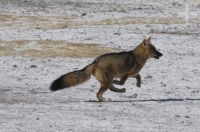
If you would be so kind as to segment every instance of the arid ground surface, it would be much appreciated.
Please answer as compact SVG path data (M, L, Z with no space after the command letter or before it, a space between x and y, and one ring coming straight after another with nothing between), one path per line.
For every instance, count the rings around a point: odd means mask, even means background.
M185 0L170 0L166 1L152 0L137 0L133 1L129 0L60 0L1 0L0 3L0 132L109 132L200 132L200 125L200 33L200 0L191 0L187 5ZM127 92L122 94L107 91L105 97L112 99L112 102L103 103L97 102L96 93L100 86L99 82L93 77L85 83L72 88L54 92L49 91L49 86L51 82L61 75L74 70L81 69L93 61L96 56L107 53L130 50L138 44L149 35L152 35L152 43L165 55L158 60L150 59L141 71L142 81L142 87L137 89L135 79L128 79L124 86L117 86L121 88L126 88Z

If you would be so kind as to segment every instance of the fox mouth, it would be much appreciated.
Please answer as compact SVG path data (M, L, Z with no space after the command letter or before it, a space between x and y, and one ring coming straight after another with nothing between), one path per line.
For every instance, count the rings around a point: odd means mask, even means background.
M155 59L160 59L161 56L163 56L163 54L159 52L155 55L154 56Z
M160 56L154 56L155 59L160 59Z

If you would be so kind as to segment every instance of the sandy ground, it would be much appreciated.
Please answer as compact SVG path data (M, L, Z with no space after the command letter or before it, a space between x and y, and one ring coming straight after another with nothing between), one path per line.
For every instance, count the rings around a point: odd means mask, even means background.
M41 1L21 0L16 1L12 0L4 0L0 2L0 121L0 132L69 132L109 132L113 131L126 132L200 132L200 88L199 90L200 82L200 57L200 27L199 23L200 19L200 0L194 0L190 1L188 10L189 22L185 20L186 6L184 0L171 0L162 2L158 0L138 0L134 1L128 0L105 0L101 1L95 0L84 0L78 1L70 0L66 1L60 0L45 0ZM104 53L121 51L133 49L139 43L150 34L152 34L153 43L164 55L160 60L150 59L141 72L142 80L142 87L138 89L135 85L136 81L129 78L124 86L117 86L122 88L125 87L128 92L121 94L107 91L105 97L111 98L113 102L103 103L97 102L96 93L99 88L99 84L93 76L88 82L70 89L66 89L56 92L49 92L49 86L52 81L61 75L74 70L80 69L92 62L95 57Z

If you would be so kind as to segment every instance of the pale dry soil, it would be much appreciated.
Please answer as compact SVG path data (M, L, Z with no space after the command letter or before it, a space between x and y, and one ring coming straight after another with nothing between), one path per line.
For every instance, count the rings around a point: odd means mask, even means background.
M138 0L134 1L126 0L84 0L78 1L70 0L66 1L62 0L45 0L41 1L21 0L16 1L12 0L4 0L0 2L0 131L3 132L113 132L200 132L200 91L199 87L200 69L200 42L200 27L199 23L200 9L200 4L199 0L192 0L189 4L189 19L188 24L185 20L185 0L171 0L167 1L151 0ZM111 102L103 103L98 102L96 98L96 93L100 86L99 82L92 76L90 80L83 84L56 92L51 92L49 89L51 82L60 76L74 70L81 69L90 63L98 56L106 53L124 51L130 50L136 47L144 38L151 34L152 36L152 43L165 55L158 60L150 59L141 71L142 81L142 88L136 88L136 80L132 78L128 79L124 86L115 86L121 88L126 88L127 92L122 94L112 92L108 90L104 96L113 100Z

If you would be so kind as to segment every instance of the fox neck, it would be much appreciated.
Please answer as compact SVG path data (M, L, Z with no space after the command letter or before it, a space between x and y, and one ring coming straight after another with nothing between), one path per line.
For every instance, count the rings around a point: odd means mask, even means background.
M149 58L149 57L145 55L145 51L141 46L140 44L138 47L137 46L134 50L130 51L135 55L136 59L136 60L140 66L144 66L144 65Z

